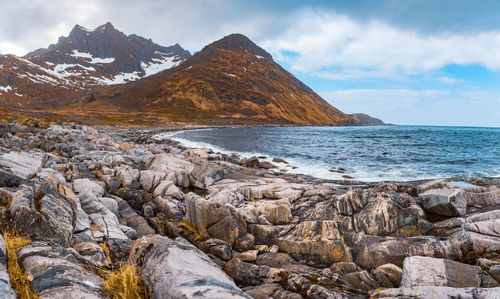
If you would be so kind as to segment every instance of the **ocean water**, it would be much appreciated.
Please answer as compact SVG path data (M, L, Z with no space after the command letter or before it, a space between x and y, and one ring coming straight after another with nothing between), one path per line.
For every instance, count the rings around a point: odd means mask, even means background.
M275 157L283 158L290 164L274 163L290 172L308 174L319 178L340 179L343 174L328 171L332 168L345 168L345 174L358 180L369 181L395 180L399 181L462 176L473 177L500 176L500 128L446 127L420 126L374 126L372 127L281 127L259 128L236 128L189 130L177 132L168 137L180 142L187 147L208 147L217 152L228 153L237 153L245 157L256 156L266 156L268 161Z

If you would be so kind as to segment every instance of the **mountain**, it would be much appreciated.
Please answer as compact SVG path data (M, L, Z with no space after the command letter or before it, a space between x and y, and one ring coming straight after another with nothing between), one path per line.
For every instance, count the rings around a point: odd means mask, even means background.
M271 55L241 34L232 34L205 47L189 59L176 67L143 80L124 85L107 88L98 92L93 91L93 109L100 106L111 106L128 111L139 111L163 115L181 122L205 122L221 124L232 123L266 123L332 125L355 125L361 123L355 116L345 114L330 105L312 90L276 63Z
M375 118L363 113L353 113L355 114L351 114L358 119L362 125L373 126L384 125L385 123L381 120L377 118Z
M92 30L76 25L67 37L60 37L58 42L45 49L39 49L29 53L23 57L8 55L0 57L0 97L27 105L43 101L43 98L51 98L59 96L69 96L76 90L87 90L93 86L125 83L158 73L175 66L192 56L178 44L168 47L164 47L154 43L150 40L133 34L128 36L115 29L111 23L107 23Z
M361 125L373 119L360 115L346 114L330 105L312 90L275 62L270 54L242 34L232 34L208 45L193 56L179 45L164 47L137 35L126 35L114 28L110 22L91 30L76 25L67 37L61 37L56 44L28 53L24 58L11 55L0 56L0 106L6 108L68 117L97 118L105 120L145 122L213 124L289 124L312 125Z

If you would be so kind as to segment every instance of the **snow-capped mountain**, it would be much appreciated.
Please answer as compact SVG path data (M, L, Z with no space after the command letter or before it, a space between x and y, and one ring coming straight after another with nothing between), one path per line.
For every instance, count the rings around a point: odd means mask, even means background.
M169 47L163 47L149 40L134 34L128 36L114 28L109 22L92 30L76 25L67 37L60 37L57 43L46 48L33 51L22 57L11 55L0 56L0 97L7 96L37 98L39 92L35 89L40 89L46 83L56 90L65 89L82 89L98 85L108 85L125 83L146 77L176 66L190 57L190 53L177 44Z

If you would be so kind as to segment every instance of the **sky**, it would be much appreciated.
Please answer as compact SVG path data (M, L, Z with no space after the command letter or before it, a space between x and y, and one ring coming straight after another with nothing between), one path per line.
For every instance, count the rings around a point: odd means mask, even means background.
M500 127L500 13L500 1L484 0L442 0L436 1L420 0L297 1L293 0L254 1L224 0L133 0L89 0L83 1L61 0L0 0L0 53L21 55L56 42L59 36L67 36L76 23L91 29L110 21L119 30L127 34L138 34L165 46L177 43L194 53L206 45L231 33L242 33L272 54L275 60L334 106L347 113L363 112L395 124L475 126Z

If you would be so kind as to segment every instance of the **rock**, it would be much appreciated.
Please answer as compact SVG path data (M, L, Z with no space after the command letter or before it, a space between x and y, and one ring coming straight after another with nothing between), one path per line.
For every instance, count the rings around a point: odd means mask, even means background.
M132 249L133 242L127 239L109 239L104 242L106 246L109 250L109 256L115 268L128 261L129 256Z
M151 291L153 298L251 298L240 290L230 278L212 261L202 252L186 241L174 241L168 238L157 235L150 235L138 239L134 244L130 259L133 262L138 266L140 274Z
M95 182L91 181L88 179L78 179L73 181L73 188L76 194L78 194L79 198L81 199L102 197L104 194L104 188L100 185Z
M145 219L137 214L130 206L127 202L122 199L118 197L112 197L117 202L120 218L124 219L128 227L132 228L137 234L139 238L146 235L154 234L155 232L149 225Z
M383 236L387 235L410 236L419 235L427 230L430 226L425 219L425 213L419 206L415 204L408 207L404 208L394 200L379 196L369 200L362 210L355 214L353 218L353 224L357 232L363 232L368 235L378 235Z
M403 263L403 273L401 283L401 287L427 286L447 286L459 288L472 287L496 287L500 286L497 282L492 279L490 275L485 272L478 266L469 265L446 259L440 259L428 257L414 256L405 259Z
M241 261L246 262L252 262L256 261L258 252L258 250L249 250L238 254L237 256Z
M358 290L367 291L379 288L379 285L367 271L361 271L357 272L352 272L344 275L343 278L354 288Z
M272 253L269 252L260 254L256 257L255 263L258 265L265 265L274 268L281 268L287 265L296 263L288 254L284 253Z
M290 222L292 218L291 208L287 205L283 204L281 205L267 205L266 208L266 214L265 216L268 221L274 224L286 224Z
M459 189L432 189L420 194L424 209L430 212L437 214L451 217L464 215L466 211L467 199L463 190Z
M391 264L386 264L378 267L372 273L379 285L386 288L390 288L399 287L401 282L403 270L399 267L395 265Z
M125 142L121 143L123 144L120 144L119 148L121 151L125 151L131 149L132 149L132 147L129 143Z
M263 283L268 277L270 270L269 266L261 265L255 265L250 263L244 262L237 258L233 258L225 265L224 270L227 274L233 278L236 283L247 286L258 285Z
M339 263L335 263L330 266L330 269L332 273L336 273L342 275L350 273L355 272L361 271L360 267L354 263L352 262L337 262Z
M50 246L46 243L42 242L34 242L29 245L22 248L18 253L18 260L24 269L25 273L33 278L30 285L31 289L43 298L106 298L107 296L102 290L103 279L89 270L98 266L90 260L79 254L74 249L57 246Z
M372 298L401 298L424 299L458 298L462 299L495 298L500 298L500 288L457 288L442 286L415 286L417 287L405 288L394 288L374 291L371 295Z
M154 189L153 194L154 197L160 197L164 198L169 197L169 196L182 201L185 199L185 195L172 181L164 180Z
M351 244L356 244L353 249L357 264L365 268L375 269L379 266L390 263L402 267L404 258L411 256L426 256L438 258L443 258L460 260L463 255L459 243L456 241L449 239L442 240L441 238L428 236L423 236L406 238L382 237L365 236L360 239L355 239L349 242Z
M5 153L0 156L0 187L16 187L24 183L28 180L34 177L37 172L42 166L42 155L29 153L23 151L21 152L11 152Z
M129 239L134 240L138 239L139 237L138 233L132 228L128 226L124 225L120 225L120 227L122 231Z
M147 192L152 192L165 178L165 174L158 172L148 170L144 170L140 172L140 177L139 181L141 185L143 190Z
M245 166L247 167L254 168L258 167L260 163L258 158L254 156L245 160Z
M134 182L138 182L140 175L140 174L139 170L133 168L127 165L123 165L116 169L116 177L121 181L121 185L125 187L131 187Z
M106 254L100 246L94 243L87 242L83 242L73 246L74 249L80 254L85 257L87 257L93 261L97 265L101 267L108 267L109 265L108 261L107 260Z
M189 187L189 173L193 172L194 166L192 163L186 161L167 154L158 154L152 161L149 167L149 170L160 172L166 174L168 180L172 180L176 185L181 186L186 188Z
M191 223L200 233L208 232L212 237L226 241L232 245L235 245L239 237L246 234L246 222L232 214L230 209L226 206L222 206L215 202L204 199L193 193L188 193L186 201L186 215L187 221Z
M199 165L196 165L193 170L189 175L190 185L196 188L204 189L210 186L219 180L223 179L226 171L219 163L205 161Z
M270 284L263 284L252 288L245 292L253 298L258 299L280 298L295 299L299 299L304 298L300 294L289 292L283 289L280 285L276 283Z
M291 232L284 236L277 238L275 242L279 246L280 250L289 254L293 257L299 260L304 258L322 263L329 264L342 261L351 261L352 259L349 247L344 244L340 234L334 221L307 221L297 224Z
M68 189L62 185L58 185L59 181L56 176L49 176L37 193L38 197L35 198L32 188L27 186L22 186L14 195L10 208L11 216L17 229L23 234L29 236L34 240L46 241L52 244L57 244L67 247L71 246L75 219L78 206L78 202L75 195ZM63 196L58 194L60 189Z
M11 299L16 299L16 292L12 288L9 275L7 269L7 256L6 245L2 235L0 235L0 298Z
M259 164L259 168L268 169L275 169L279 168L275 165L269 162L265 161L264 162L260 162Z
M274 158L273 157L272 162L279 163L289 164L288 163L288 162L280 158Z
M273 246L269 247L268 252L271 253L277 253L279 250L279 246L275 245L271 245Z

